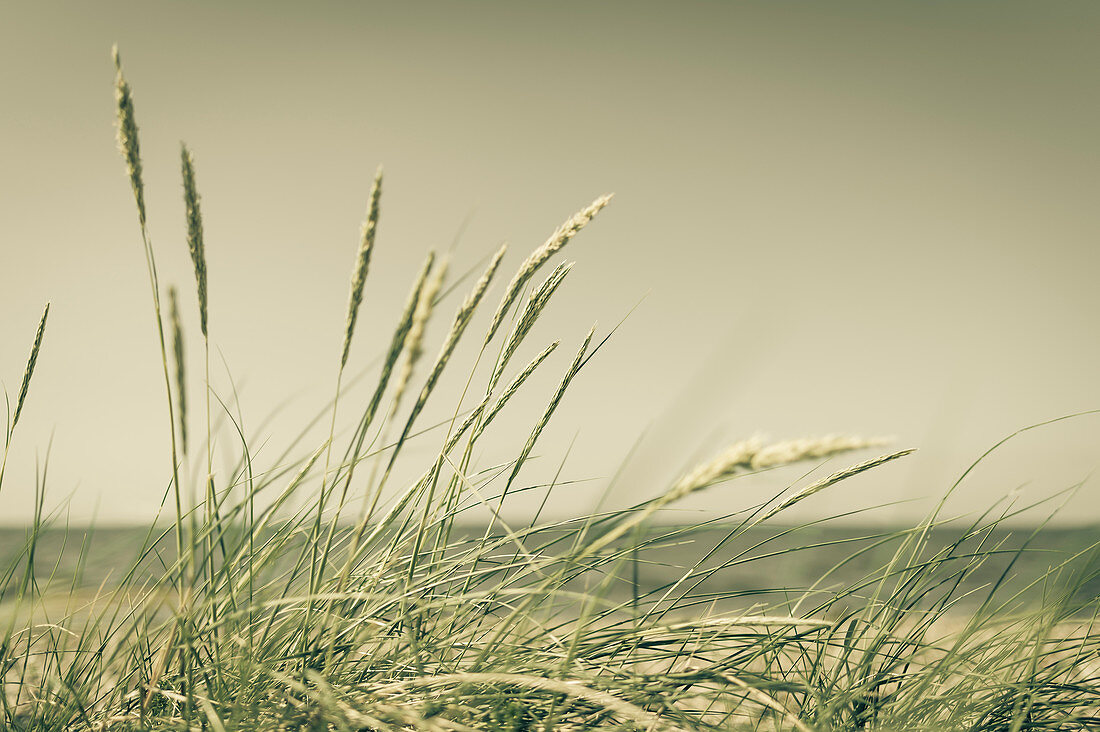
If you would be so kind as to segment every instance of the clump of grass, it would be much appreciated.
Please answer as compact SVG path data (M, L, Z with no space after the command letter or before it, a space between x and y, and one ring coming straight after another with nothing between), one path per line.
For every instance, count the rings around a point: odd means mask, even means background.
M1100 639L1095 631L1100 552L1094 544L1023 584L1011 576L1032 539L1010 550L997 531L1023 510L1004 504L963 524L936 511L916 527L850 539L850 555L809 586L795 586L782 572L829 545L814 538L815 525L781 524L789 509L840 482L907 456L905 449L864 460L755 504L739 501L736 483L762 471L834 459L881 446L884 441L838 436L767 443L759 437L737 442L653 496L623 508L557 521L506 522L505 505L515 494L572 490L556 476L546 485L521 478L544 430L595 352L595 328L583 339L509 462L480 466L474 457L482 440L517 437L489 429L536 369L549 368L560 342L542 346L514 375L511 366L572 264L561 264L531 292L506 337L492 345L513 306L539 270L609 202L606 195L571 217L523 262L504 290L447 421L423 425L423 412L471 325L502 267L506 248L498 250L457 309L429 371L415 382L429 323L442 299L446 268L428 253L378 364L364 373L375 384L341 450L334 450L336 411L379 219L381 175L375 176L355 264L334 396L316 418L330 417L329 437L305 454L258 467L239 422L226 407L224 416L240 435L240 457L216 487L208 461L204 507L182 505L172 429L176 546L165 546L171 531L152 523L123 574L88 593L81 570L91 551L82 543L69 585L41 559L52 516L45 512L45 475L36 483L36 514L23 546L0 572L0 728L16 730L584 730L964 730L988 732L1087 729L1100 725ZM118 67L119 135L145 247L173 427L177 416L186 453L183 334L175 289L169 291L177 402L173 403L154 254L148 233L132 94ZM207 446L211 445L205 252L192 157L183 149L184 200L207 362ZM665 510L706 489L739 507L717 520L691 525L669 524ZM413 441L432 446L416 480L389 488L393 467ZM719 581L732 571L767 566L771 584L749 592ZM46 326L44 313L5 443L5 462ZM844 583L832 581L864 556L886 555ZM967 580L1001 560L993 580L975 588ZM672 550L691 542L695 558L672 567ZM491 517L488 526L472 526L467 519L481 508ZM954 539L937 544L937 530L956 525ZM398 407L408 389L417 396L406 413Z

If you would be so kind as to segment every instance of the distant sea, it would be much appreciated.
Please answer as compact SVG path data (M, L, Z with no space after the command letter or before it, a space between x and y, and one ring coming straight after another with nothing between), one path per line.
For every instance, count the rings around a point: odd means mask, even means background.
M856 598L870 595L870 581L889 563L898 546L897 539L885 539L899 530L888 526L781 528L756 529L722 543L730 530L717 527L676 536L674 527L658 526L648 532L653 543L636 553L600 567L593 580L607 577L611 595L618 597L661 591L681 579L689 568L718 569L691 590L697 607L705 608L707 598L723 596L724 607L758 608L791 602L817 582L820 600L835 590L866 584ZM988 587L1000 581L1003 594L1021 590L1032 602L1042 602L1072 577L1083 578L1075 592L1081 601L1100 596L1100 556L1088 549L1100 539L1100 527L1065 529L1014 528L965 539L961 530L937 529L929 533L924 559L935 559L937 552L962 541L950 557L938 564L936 576L953 585L959 608L973 607L986 596ZM34 575L40 587L48 584L51 593L111 586L132 566L146 538L147 528L47 529L40 534L35 548ZM0 602L9 599L13 584L24 573L27 530L0 527L0 577L11 577L0 590ZM174 553L174 540L170 532L143 563L140 574L145 580L157 577ZM479 537L485 528L467 525L457 532L457 537ZM1083 555L1059 570L1058 566L1077 553ZM587 581L584 588L596 592L598 581ZM973 559L978 553L990 553L979 565ZM540 542L530 538L527 549L534 550ZM694 581L679 585L679 590L694 585ZM805 599L799 608L812 608ZM14 563L20 570L8 575Z

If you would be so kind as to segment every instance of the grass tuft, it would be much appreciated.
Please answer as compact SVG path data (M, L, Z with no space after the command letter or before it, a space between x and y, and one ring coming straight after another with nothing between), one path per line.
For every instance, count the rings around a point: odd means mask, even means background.
M341 387L378 223L381 171L374 182L357 254L334 396L275 456L252 446L241 417L210 384L204 246L191 156L182 148L184 195L206 357L207 469L191 487L204 504L182 505L175 429L187 454L184 336L175 288L168 290L175 386L171 379L154 250L149 238L132 97L116 53L119 140L139 215L168 403L174 526L81 534L65 525L63 508L46 510L46 467L36 476L34 517L25 534L0 539L0 729L16 732L234 730L444 731L679 730L1062 732L1100 728L1100 545L1092 533L1057 552L1045 545L1051 500L1024 507L1005 499L977 516L944 517L944 503L963 478L918 525L863 532L832 526L858 509L798 524L789 510L841 482L873 470L882 481L906 449L859 461L811 483L798 478L764 501L732 484L769 471L849 459L886 441L839 435L767 443L759 436L740 441L649 495L634 494L632 505L549 520L541 515L551 493L572 507L591 498L591 489L534 460L540 439L602 343L591 329L572 358L555 366L558 341L524 352L572 263L561 263L538 285L532 277L609 202L604 196L570 219L524 260L491 313L481 311L506 252L500 248L457 308L427 374L415 375L443 300L447 265L428 252L379 358L359 376L373 386L344 431L336 428ZM503 430L497 416L540 368L562 373L525 431ZM444 369L464 368L460 341L483 314L488 322L457 395L440 387ZM223 407L232 457L214 485L210 397ZM709 490L729 513L706 521L676 521L680 501ZM6 435L0 483L46 327L46 306ZM515 442L514 458L492 465L481 459L488 438ZM542 497L534 517L519 515L513 500L523 494ZM309 446L313 426L329 416L328 437ZM1008 523L1037 516L1033 531L1008 530ZM425 405L449 398L441 417L430 419ZM511 316L509 335L488 353L490 342Z

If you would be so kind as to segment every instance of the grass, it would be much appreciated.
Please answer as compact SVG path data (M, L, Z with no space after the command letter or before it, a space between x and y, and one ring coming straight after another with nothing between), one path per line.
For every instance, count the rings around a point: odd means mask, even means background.
M36 512L21 549L0 570L0 728L15 730L732 730L1078 730L1100 726L1100 637L1094 631L1100 558L1095 544L1055 561L1048 571L1021 578L1014 571L1038 534L1009 546L1001 525L1027 510L1002 503L969 520L943 516L943 504L915 527L865 537L809 587L795 588L773 575L774 586L744 592L716 582L724 573L750 564L783 567L810 552L842 549L848 540L816 542L812 526L783 525L786 510L845 479L906 456L908 449L862 459L828 477L710 522L684 526L662 522L663 511L687 496L765 470L875 448L881 441L838 436L765 444L756 438L736 443L646 502L561 521L504 522L502 508L517 494L552 493L561 480L531 485L523 470L570 385L605 341L592 330L580 341L515 459L501 465L477 465L475 447L535 370L548 369L559 343L535 345L524 367L513 364L572 264L561 264L539 283L538 274L611 200L603 196L571 218L520 264L485 325L478 319L492 297L506 251L501 247L481 274L447 286L448 264L429 253L374 369L375 387L350 436L337 443L335 427L381 209L382 173L375 177L355 264L332 401L317 415L330 423L328 440L301 455L258 467L240 429L240 458L225 484L215 484L211 462L213 398L233 428L240 426L210 385L205 248L194 158L185 147L181 158L189 249L194 263L205 364L205 435L187 435L184 321L176 291L170 290L169 355L154 248L148 232L135 104L116 54L120 146L135 199L162 358L172 463L166 500L172 524L152 521L126 572L89 592L81 588L89 544L41 553L54 516L45 511L45 476L36 483ZM458 285L473 280L432 363L424 364L425 327ZM47 326L44 312L5 436L4 466ZM436 445L412 482L390 484L412 441ZM208 466L198 490L180 484L180 460L203 440ZM436 393L446 368L469 370L460 395ZM455 347L473 330L481 345L472 363L458 367ZM425 404L450 397L450 420L424 425ZM698 549L692 562L670 566L669 550L689 543ZM464 518L487 507L489 525L472 530ZM664 573L657 583L640 580L656 567ZM871 571L849 571L875 556ZM71 576L58 568L77 556Z

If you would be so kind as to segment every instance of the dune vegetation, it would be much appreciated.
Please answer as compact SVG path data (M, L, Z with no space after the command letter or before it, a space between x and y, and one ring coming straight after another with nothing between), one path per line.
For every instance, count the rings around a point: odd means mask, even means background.
M802 526L785 521L789 508L851 477L907 456L875 439L838 435L773 442L752 438L737 442L645 501L564 520L505 521L503 507L518 494L551 496L559 479L532 484L523 471L574 379L607 340L593 329L573 344L528 343L528 336L574 264L552 261L611 200L602 196L565 221L505 279L505 246L481 270L454 276L447 258L430 252L413 281L390 340L373 347L379 359L362 373L375 384L365 405L340 398L354 375L355 334L382 210L382 172L375 176L353 268L343 341L334 345L333 399L319 410L329 438L257 465L230 408L209 386L196 398L186 392L188 364L198 360L208 386L211 349L204 233L194 157L184 146L180 161L195 298L162 286L147 220L135 100L115 54L118 140L135 203L162 362L171 463L162 519L156 516L123 571L91 592L74 592L76 580L56 573L59 557L43 553L42 538L54 522L39 480L34 521L20 549L0 566L0 728L14 730L799 730L1079 730L1100 728L1100 637L1094 629L1100 559L1094 545L1051 562L1049 570L1021 579L1014 568L1030 547L1030 537L1006 550L1000 527L1022 509L1004 503L969 519L947 517L940 508L912 527L881 533L852 548L836 572L875 551L886 558L855 580L837 584L832 569L811 586L758 589L751 595L713 581L729 568L760 561L791 560L820 549ZM811 468L836 455L849 466L718 519L688 526L663 521L665 509L692 494L796 462ZM479 466L477 444L495 438L494 421L536 370L560 368L560 377L513 460ZM46 307L18 393L9 403L3 459L5 467L48 328ZM653 587L637 582L638 574L668 547L696 542L697 556ZM237 438L238 461L233 471L213 471L214 422L220 419ZM468 372L461 394L436 393L444 370ZM425 326L453 308L443 342L430 348ZM447 402L452 419L430 425L422 419L427 402ZM1003 568L976 589L968 579L995 561ZM459 342L475 342L476 359L464 365L455 353ZM358 415L350 435L335 428L344 409ZM415 481L394 478L409 460L420 461ZM492 519L475 527L464 519L476 510ZM958 529L946 543L936 530L947 523ZM188 339L183 322L198 322L197 338ZM64 552L85 556L78 537ZM414 440L432 451L404 449Z

